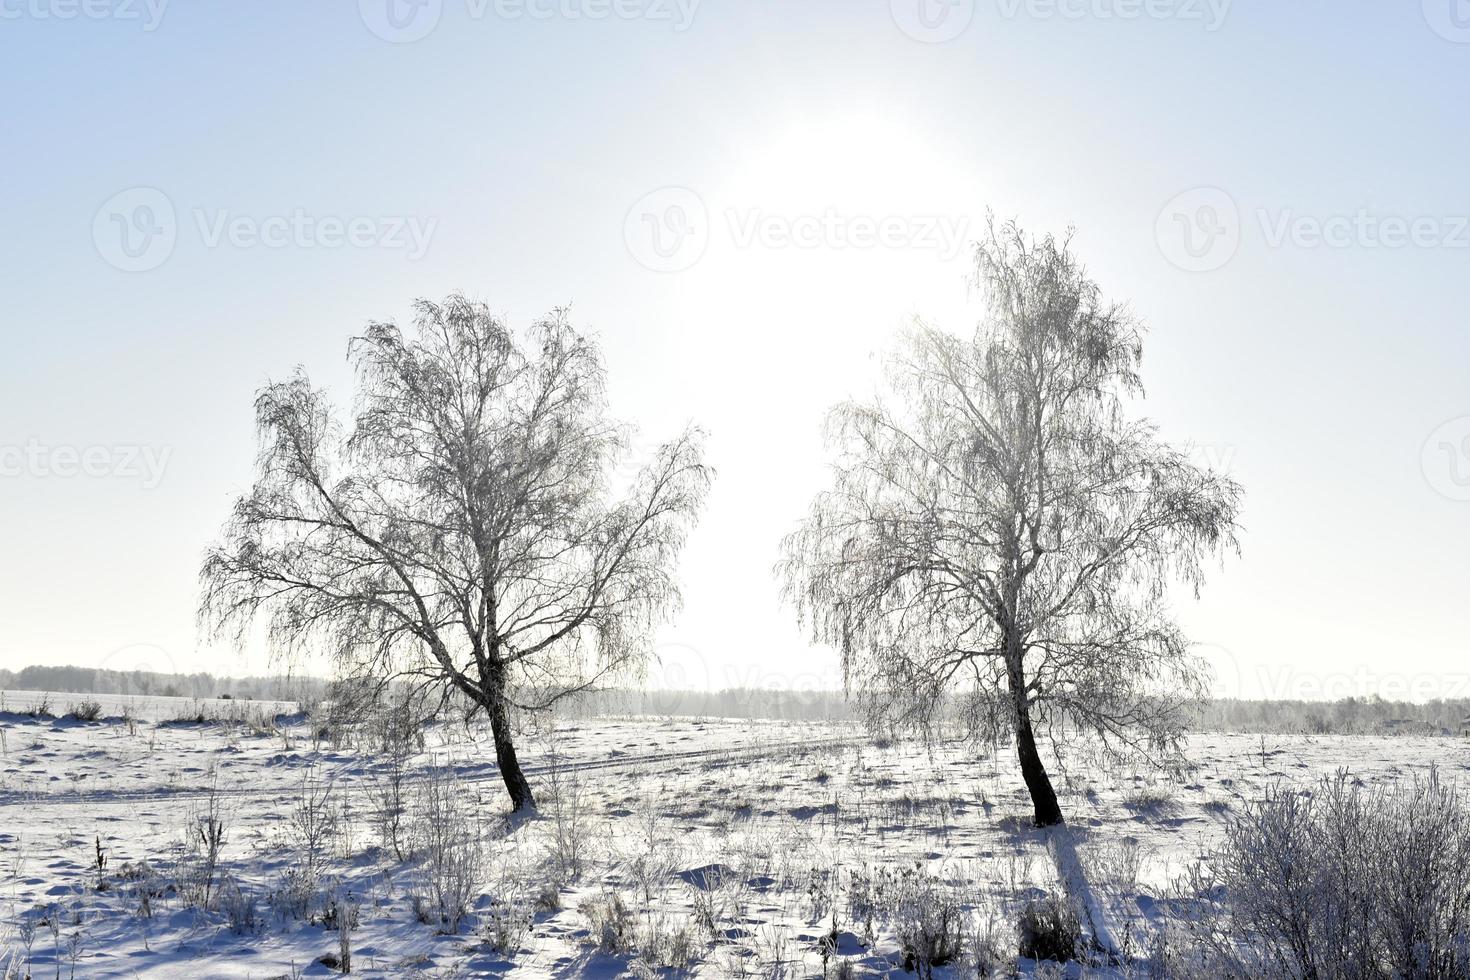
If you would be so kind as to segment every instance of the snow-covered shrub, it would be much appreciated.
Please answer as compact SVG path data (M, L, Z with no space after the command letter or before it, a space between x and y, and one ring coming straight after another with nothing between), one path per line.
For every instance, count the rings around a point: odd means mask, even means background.
M560 889L552 882L542 882L536 887L533 904L535 912L556 912L562 909Z
M520 949L529 933L534 919L535 907L520 895L509 895L494 901L484 915L486 942L491 949L502 954L512 954Z
M635 942L639 959L649 966L659 970L671 969L678 973L686 972L695 961L697 952L701 946L689 921L679 916L659 913L646 915L637 927Z
M300 866L288 866L281 872L278 885L270 897L270 904L273 910L283 921L287 919L305 919L318 904L317 881L313 878L309 878Z
M44 693L39 701L17 712L22 715L34 719L49 719L54 717L51 710L51 697L50 693Z
M1080 925L1076 915L1069 903L1055 895L1049 895L1041 899L1028 901L1021 911L1018 926L1020 956L1039 961L1047 960L1065 962L1075 958L1081 934Z
M95 722L101 717L102 705L96 700L85 700L69 705L65 715L67 719L84 722Z
M250 935L259 931L262 924L258 909L258 903L255 895L242 889L232 877L226 877L219 888L219 907L225 915L231 929L236 935Z
M903 951L905 969L929 977L934 967L944 965L958 958L964 950L966 923L961 896L956 888L920 867L898 869L882 868L871 874L855 872L848 879L848 911L852 922L863 931L870 944L880 924L890 924Z
M530 932L536 914L547 900L559 907L559 892L552 886L548 898L544 882L538 883L537 875L528 870L527 864L517 859L513 851L500 851L487 870L485 888L489 900L482 908L480 915L488 945L502 954L513 954L521 948Z
M583 873L592 836L591 809L585 784L577 772L564 766L558 753L553 749L548 755L547 773L542 785L541 811L549 818L547 846L548 854L559 883L576 881Z
M329 705L326 714L327 724L336 740L349 741L360 750L382 754L422 752L426 746L425 722L432 711L421 697L406 689L382 689L377 683L359 678L335 681L331 687Z
M1269 791L1261 802L1243 808L1228 825L1225 844L1211 862L1226 893L1218 906L1220 928L1204 937L1228 975L1261 977L1418 978L1425 980L1470 976L1470 812L1453 788L1443 785L1434 769L1427 775L1369 789L1343 771L1322 781L1311 795L1280 786Z
M422 854L419 891L415 896L415 907L421 920L436 925L448 934L455 934L483 878L483 847L478 818L451 770L437 769L429 772L421 787L416 815L418 851Z
M228 831L225 810L218 790L217 773L212 779L202 810L194 814L191 825L185 830L185 859L178 870L177 891L186 905L195 905L207 909L214 907L216 877Z
M408 739L385 742L381 763L374 769L370 791L372 806L372 818L378 829L382 846L400 862L410 856L411 849L406 838L408 818L408 781L414 746Z
M1132 895L1137 889L1139 876L1145 861L1145 852L1135 837L1110 838L1087 848L1086 863L1093 874L1095 883L1105 885L1114 889L1122 896Z
M699 879L687 882L686 891L694 924L711 943L721 941L727 923L738 921L743 915L743 908L749 886L747 877L724 869L704 874Z
M298 853L298 865L304 886L309 889L314 889L321 876L331 842L338 830L337 811L333 805L333 784L320 778L308 769L304 774L299 795L289 815L288 830L292 844Z
M991 909L986 913L975 916L966 932L963 974L985 980L992 977L1010 976L1014 973L1015 961L1015 948L1011 931L1003 925L1004 919L997 910Z
M946 965L959 957L963 949L965 921L960 898L955 889L942 880L917 868L903 870L895 876L890 904L895 932L903 950L905 969L916 971L921 978L931 977L934 967Z
M1123 793L1123 806L1136 814L1155 815L1165 812L1174 806L1175 796L1173 789L1167 784L1152 783L1132 787Z
M634 830L617 857L624 871L635 884L637 894L645 908L653 903L655 895L668 887L670 876L678 865L681 855L680 843L657 793L650 793L640 801L634 823Z
M859 931L866 945L871 945L875 941L879 912L877 890L874 877L865 870L855 870L849 874L847 892L847 911L849 919Z
M601 952L623 956L633 950L635 942L635 926L634 917L619 893L612 891L604 891L599 895L583 900L578 909L588 922L590 937Z

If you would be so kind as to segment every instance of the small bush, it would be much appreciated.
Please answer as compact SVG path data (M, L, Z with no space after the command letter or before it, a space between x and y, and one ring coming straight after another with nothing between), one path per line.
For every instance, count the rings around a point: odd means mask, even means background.
M37 720L54 718L51 709L51 695L47 693L37 702L29 707L18 712L22 715Z
M945 965L956 959L963 950L963 931L964 921L958 896L943 881L916 869L900 876L893 903L894 927L905 955L904 966L925 978L932 976L933 967Z
M660 915L648 918L639 932L637 943L639 958L653 968L686 972L694 962L699 944L689 923L669 916Z
M963 914L961 897L951 885L918 867L898 869L881 868L872 874L854 873L849 879L848 910L851 920L861 929L870 943L875 936L877 922L891 923L904 955L904 968L925 978L931 976L934 967L942 966L958 958L964 950L965 918Z
M562 908L560 890L553 882L543 882L537 887L534 899L534 908L536 912L556 912Z
M300 792L288 816L287 835L297 854L297 869L303 887L308 891L314 891L322 874L331 842L338 834L337 812L333 805L333 783L320 779L313 770L308 769L303 774Z
M1030 901L1023 907L1018 925L1020 955L1038 961L1049 960L1065 962L1075 958L1080 935L1080 925L1075 913L1066 902L1050 895L1042 899Z
M502 954L513 954L520 949L530 931L533 916L529 910L517 904L511 903L498 903L490 909L486 926L487 942L491 949Z
M1130 837L1123 837L1094 845L1090 849L1088 864L1101 882L1115 889L1122 895L1132 894L1137 890L1139 878L1146 856L1137 839Z
M601 952L617 955L624 955L632 951L635 941L635 919L619 893L606 891L599 895L583 901L578 909L587 920L591 939Z
M162 727L205 725L212 723L215 719L210 716L202 702L195 698L189 706L178 713L171 719L166 720L160 723Z
M317 879L313 876L309 876L299 866L289 866L281 873L278 886L271 895L271 906L283 920L288 918L307 919L318 900Z
M587 790L579 774L563 766L560 756L554 749L547 755L550 759L541 810L549 817L547 850L559 881L563 883L577 880L583 872L593 834L591 823L591 808Z
M1424 980L1470 976L1470 809L1432 768L1428 775L1369 789L1343 771L1323 780L1311 795L1278 786L1234 817L1227 828L1225 844L1211 862L1228 896L1219 904L1220 928L1205 940L1233 975L1262 977L1409 978Z
M999 976L1009 976L1014 973L1015 955L1011 944L1012 934L1005 927L1003 917L993 910L977 917L967 934L966 942L964 975L984 979Z
M93 700L85 700L69 706L65 717L72 720L83 722L95 722L101 717L102 707L99 701Z
M262 925L258 910L258 902L254 895L241 889L233 878L226 878L220 888L218 902L228 921L231 929L236 935L251 935L257 933Z
M322 915L322 927L327 930L336 930L345 929L349 932L356 930L359 925L359 905L343 894L334 894L327 902Z
M1169 786L1153 784L1134 787L1124 793L1123 806L1137 814L1144 815L1156 815L1172 809L1174 805L1174 792Z
M540 894L534 894L521 876L502 870L490 887L495 897L483 914L487 942L492 950L511 956L520 950L531 930L535 915L542 898Z
M422 785L418 807L417 831L423 862L420 872L421 890L415 897L415 909L421 920L435 924L445 933L456 934L482 879L484 852L480 826L469 799L450 770L429 771Z

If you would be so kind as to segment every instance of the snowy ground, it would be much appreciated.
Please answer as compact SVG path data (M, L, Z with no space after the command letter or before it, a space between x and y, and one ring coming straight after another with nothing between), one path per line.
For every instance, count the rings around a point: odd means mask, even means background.
M863 894L945 895L963 906L967 926L1014 953L1014 916L1019 903L1057 888L1010 753L874 741L843 725L680 719L571 719L525 736L522 756L542 803L538 817L509 825L487 730L455 724L435 726L402 775L401 861L379 816L394 781L388 756L331 742L289 704L104 697L101 722L29 716L40 695L8 691L0 715L0 905L7 965L36 977L261 978L338 975L319 958L339 953L338 907L357 909L350 941L354 974L368 977L589 976L821 976L845 960L864 975L901 974L900 925L882 912L865 921ZM1211 850L1228 813L1278 779L1303 784L1345 765L1369 783L1437 765L1448 780L1470 769L1470 741L1440 738L1200 735L1190 745L1194 769L1174 781L1129 769L1064 779L1064 810L1116 931L1138 945L1171 906L1161 899L1172 879ZM435 885L456 880L425 855L472 856L466 917L455 928L414 908L434 907ZM435 849L428 813L438 809L457 830L452 847ZM204 872L211 813L224 829L217 870ZM58 716L83 696L52 695L49 709Z

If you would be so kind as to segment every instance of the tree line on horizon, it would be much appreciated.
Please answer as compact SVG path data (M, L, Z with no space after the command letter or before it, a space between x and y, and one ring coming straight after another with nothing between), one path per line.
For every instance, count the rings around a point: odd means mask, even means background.
M1211 698L1198 705L1188 725L1192 730L1271 734L1465 734L1470 731L1470 697L1407 702L1372 695L1325 701L1267 699ZM841 691L788 691L759 688L724 688L716 690L647 689L634 686L614 686L589 690L564 703L559 710L565 718L589 718L622 715L632 716L811 721L848 721L862 718L858 705ZM0 669L0 690L199 699L222 697L308 703L332 700L333 681L313 676L227 676L200 672L179 674L144 671L119 671L70 665L31 665L18 670ZM963 707L962 702L951 699L951 708Z

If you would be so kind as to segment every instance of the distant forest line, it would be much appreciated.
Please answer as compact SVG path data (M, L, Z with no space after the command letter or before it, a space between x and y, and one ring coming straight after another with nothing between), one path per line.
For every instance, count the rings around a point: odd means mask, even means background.
M1216 699L1198 709L1194 729L1285 734L1470 734L1470 698L1437 699L1421 703L1388 700L1373 696L1344 698L1335 701ZM201 699L221 697L314 703L330 696L333 683L321 677L288 675L241 677L216 676L206 672L179 674L109 670L72 666L30 666L17 671L0 669L0 689L63 693L156 696ZM584 692L559 710L571 718L616 715L682 716L786 720L857 720L860 714L842 691L733 688L714 691L650 690L613 688Z

